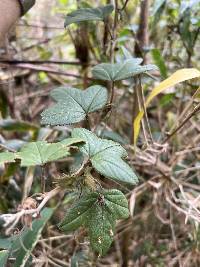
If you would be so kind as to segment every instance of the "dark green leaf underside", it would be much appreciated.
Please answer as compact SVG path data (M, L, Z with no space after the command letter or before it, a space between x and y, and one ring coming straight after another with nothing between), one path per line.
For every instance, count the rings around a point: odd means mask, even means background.
M112 242L115 228L116 220L128 218L129 214L128 203L123 193L117 190L113 189L114 190L106 190L102 192L93 192L86 195L81 198L68 212L63 220L59 225L60 229L66 232L73 231L77 229L82 226L87 228L92 248L96 251L101 255L105 254L109 248Z

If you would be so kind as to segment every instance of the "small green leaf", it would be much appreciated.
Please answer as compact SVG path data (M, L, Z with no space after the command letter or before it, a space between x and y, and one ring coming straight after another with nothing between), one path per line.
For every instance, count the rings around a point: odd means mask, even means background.
M106 190L102 192L93 192L86 195L81 198L68 212L63 220L59 225L60 229L66 232L78 229L81 226L85 227L88 231L89 236L92 248L96 251L101 255L105 254L109 248L113 240L114 233L116 221L118 219L124 219L129 217L128 203L123 193L115 189L111 190Z
M68 138L61 141L62 142L52 143L47 143L46 141L42 141L32 142L25 144L20 151L20 152L15 153L11 152L6 152L0 153L0 163L16 162L15 161L15 159L20 159L21 161L21 166L30 166L43 165L48 162L55 161L59 159L63 158L69 155L70 146L77 145L78 145L85 142L80 138Z
M41 117L42 115L42 124L59 125L64 125L79 122L85 119L86 115L90 113L98 110L102 108L106 104L108 96L107 89L104 87L98 85L92 86L87 89L83 91L79 89L73 88L63 88L63 87L53 90L51 94L52 98L58 102L58 103L53 106L42 112Z
M110 140L103 139L99 138L94 134L86 129L81 128L77 128L72 131L72 137L78 137L84 140L87 143L81 147L79 150L89 157L93 167L101 174L111 179L127 183L134 184L138 183L138 178L128 164L121 159L126 157L127 153L125 149L119 144Z
M114 8L112 4L110 4L108 5L96 8L83 8L72 12L67 15L66 17L64 26L66 27L73 23L78 23L86 21L104 21L109 14L112 13L112 12Z
M113 239L115 229L116 219L125 219L129 217L129 213L127 200L123 194L123 193L117 190L113 189L114 190L107 190L103 192L104 200L105 201L103 205L95 205L91 211L90 218L88 221L87 228L88 228L91 245L94 250L98 251L100 255L105 255L111 244Z
M69 155L69 149L68 145L61 142L55 143L48 143L45 141L38 141L36 142L32 142L28 143L23 147L22 148L20 152L16 153L17 157L17 158L21 159L21 166L28 166L43 165L48 162L54 161L65 157Z
M139 60L140 59L136 59L132 58L134 59L128 59L123 62L113 64L107 63L102 63L98 65L97 65L92 69L92 73L94 77L94 78L102 80L113 81L115 81L127 79L139 74L141 74L150 71L155 70L158 68L154 65L146 65L142 66L138 64Z
M16 158L15 154L12 152L3 152L1 153L0 154L0 164L4 163L15 162L15 158Z
M7 250L3 250L1 251L0 252L0 265L1 267L5 267L6 265L9 254L9 251Z

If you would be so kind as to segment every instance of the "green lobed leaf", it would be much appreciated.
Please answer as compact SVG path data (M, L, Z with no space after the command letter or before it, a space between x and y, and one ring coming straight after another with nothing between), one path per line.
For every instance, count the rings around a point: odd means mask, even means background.
M63 220L59 225L59 226L63 231L68 232L73 231L77 229L81 226L85 225L86 221L87 221L91 211L91 209L93 209L94 204L96 201L97 197L97 193L94 192L82 197L81 200L76 203L69 211Z
M21 160L21 166L28 166L43 165L48 162L53 161L60 159L69 155L69 148L63 144L59 143L48 143L45 141L40 141L36 142L31 142L22 147L21 151L17 153L18 158L22 159Z
M80 144L84 142L85 141L79 138L66 138L60 142L54 143L48 143L45 141L40 141L27 143L21 148L20 152L15 153L11 152L4 152L0 153L0 163L16 162L15 161L15 159L20 159L21 161L21 166L30 166L43 165L48 162L55 161L70 155L69 151L71 146Z
M111 244L113 240L114 233L116 221L116 219L125 219L129 217L128 203L127 200L121 191L115 189L111 190L106 190L103 192L104 200L105 201L104 205L95 205L90 215L87 226L89 230L90 241L92 246L94 250L98 251L100 255L105 255Z
M116 221L118 219L124 219L129 217L128 203L123 193L118 190L115 189L111 190L107 190L100 192L93 192L86 195L81 198L68 212L63 220L59 225L60 229L66 232L77 230L80 226L84 226L88 231L89 236L92 248L96 251L101 255L105 254L109 248L113 240L114 233Z
M113 141L99 138L94 134L88 130L81 128L77 128L72 131L72 137L78 137L84 140L86 144L81 147L80 151L89 157L93 167L101 174L105 176L114 180L132 184L135 184L139 181L136 175L133 171L131 167L124 161L121 159L126 157L127 153L125 149L119 144Z
M64 26L66 27L73 23L78 23L86 21L104 21L109 14L112 13L112 12L114 8L112 4L111 4L96 8L82 8L72 12L67 15L65 21Z
M61 87L56 89L52 91L51 95L53 99L58 103L42 112L41 116L42 116L41 124L58 125L63 125L75 123L79 122L85 119L86 115L90 113L98 110L102 108L106 104L108 97L107 88L97 85L90 87L83 91L79 89L73 88L65 88Z
M158 68L154 65L144 65L142 66L138 64L139 60L140 59L136 59L132 58L133 59L127 59L123 62L111 64L112 63L102 63L97 65L92 69L92 73L94 77L94 78L102 80L111 81L117 81L127 79L139 74L141 74L150 71L155 70Z

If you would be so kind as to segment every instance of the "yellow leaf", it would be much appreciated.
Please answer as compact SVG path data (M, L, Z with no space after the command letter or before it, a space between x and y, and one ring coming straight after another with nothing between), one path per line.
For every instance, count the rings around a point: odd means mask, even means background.
M145 107L147 107L154 97L155 97L160 93L166 89L184 81L199 77L200 77L200 71L194 68L189 68L185 69L182 69L177 71L168 78L163 81L157 86L155 87L149 95L145 103ZM140 123L142 119L144 114L144 110L142 109L138 114L134 121L134 126L133 124L134 130L134 145L136 145L137 140L140 130Z

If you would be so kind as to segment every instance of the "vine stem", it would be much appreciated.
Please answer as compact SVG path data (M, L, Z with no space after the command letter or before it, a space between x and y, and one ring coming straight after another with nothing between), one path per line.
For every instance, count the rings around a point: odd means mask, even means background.
M111 86L110 99L109 104L112 104L114 97L114 81L111 82Z

